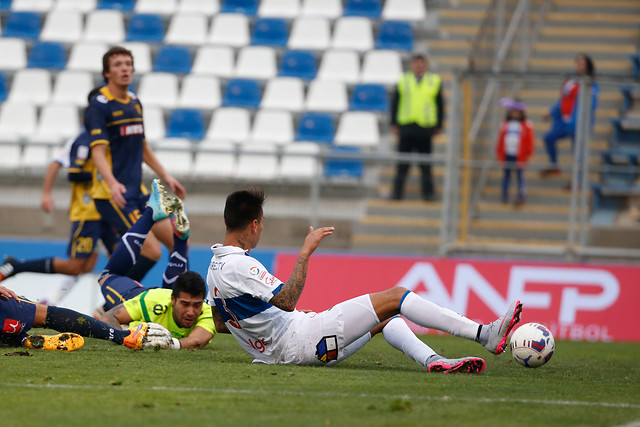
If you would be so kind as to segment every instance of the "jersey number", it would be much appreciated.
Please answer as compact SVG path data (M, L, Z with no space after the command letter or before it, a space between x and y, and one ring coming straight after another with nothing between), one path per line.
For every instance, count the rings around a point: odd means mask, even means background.
M93 239L90 237L78 237L75 244L77 253L91 253L93 250Z
M232 326L237 329L242 329L241 324L240 326L239 321L235 315L227 308L226 303L224 299L220 298L220 300L225 311L231 316L233 320L229 320L228 323ZM217 287L215 288L214 289L214 295L217 299L218 295L218 291Z

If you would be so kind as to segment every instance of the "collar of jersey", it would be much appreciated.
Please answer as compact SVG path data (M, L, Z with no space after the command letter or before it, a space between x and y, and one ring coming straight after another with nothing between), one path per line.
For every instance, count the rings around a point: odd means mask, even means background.
M112 101L115 100L123 104L128 104L131 100L132 98L128 91L127 93L128 99L123 99L117 98L112 94L108 88L108 86L105 86L100 89L101 93L106 97L108 101Z
M247 254L246 250L236 246L225 246L220 243L216 243L211 248L212 252L217 256L223 256L233 254Z

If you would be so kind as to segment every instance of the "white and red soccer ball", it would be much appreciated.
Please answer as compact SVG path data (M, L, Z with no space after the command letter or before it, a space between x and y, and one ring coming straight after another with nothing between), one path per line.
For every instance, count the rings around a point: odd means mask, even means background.
M555 342L552 334L546 326L536 323L526 323L518 328L511 337L510 344L511 354L516 361L523 366L530 368L536 368L543 365L549 361L553 354L555 349Z

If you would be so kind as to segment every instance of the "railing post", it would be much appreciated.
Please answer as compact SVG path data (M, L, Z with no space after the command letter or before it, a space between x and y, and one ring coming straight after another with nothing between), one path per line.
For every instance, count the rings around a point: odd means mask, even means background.
M591 82L585 81L581 83L581 88L580 93L584 92L584 112L582 118L582 123L578 123L583 130L583 142L576 141L575 154L578 159L582 161L581 166L582 181L579 184L581 189L580 208L579 237L579 247L586 247L588 214L589 186L589 170L591 127L591 116L593 87Z

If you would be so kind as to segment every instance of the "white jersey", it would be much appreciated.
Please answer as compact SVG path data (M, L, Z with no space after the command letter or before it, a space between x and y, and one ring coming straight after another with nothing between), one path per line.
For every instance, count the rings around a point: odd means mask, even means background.
M294 319L305 314L296 311L288 312L268 303L284 284L267 270L263 265L239 247L216 244L211 247L213 254L207 274L208 295L207 302L211 305L215 304L229 330L248 353L256 359L268 363L278 363L287 341L287 332Z
M507 127L505 137L505 155L518 156L520 149L520 144L522 132L522 122L514 120L510 120L507 124Z

